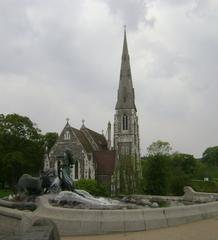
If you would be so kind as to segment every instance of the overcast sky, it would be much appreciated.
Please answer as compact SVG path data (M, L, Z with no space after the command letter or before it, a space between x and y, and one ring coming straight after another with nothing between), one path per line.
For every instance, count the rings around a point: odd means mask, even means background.
M0 0L0 112L5 114L14 113L27 116L44 132L53 131L60 133L66 122L65 118L70 117L70 124L79 129L83 118L87 127L99 132L106 129L107 121L113 122L119 80L119 76L123 38L123 25L127 24L127 35L136 100L136 105L138 110L142 156L146 151L146 147L154 141L161 139L170 143L175 151L194 154L198 158L207 147L218 145L218 65L218 0L82 0Z

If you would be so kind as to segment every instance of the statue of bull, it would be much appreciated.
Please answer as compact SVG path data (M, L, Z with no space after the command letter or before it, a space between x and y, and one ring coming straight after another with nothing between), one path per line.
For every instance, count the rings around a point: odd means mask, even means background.
M17 185L17 191L20 193L24 193L28 195L35 194L39 194L46 193L48 190L51 184L51 181L49 176L47 175L43 175L40 177L32 177L31 175L27 174L23 174L19 179Z

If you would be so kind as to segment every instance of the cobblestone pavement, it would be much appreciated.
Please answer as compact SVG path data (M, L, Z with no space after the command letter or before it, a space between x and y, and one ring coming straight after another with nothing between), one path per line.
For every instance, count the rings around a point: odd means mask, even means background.
M119 234L102 235L96 236L85 236L67 237L63 237L62 240L144 240L142 239L149 240L218 240L218 218L213 218L215 219L210 219L192 223L190 224L180 225L180 226L161 229L147 231L139 232L135 232Z

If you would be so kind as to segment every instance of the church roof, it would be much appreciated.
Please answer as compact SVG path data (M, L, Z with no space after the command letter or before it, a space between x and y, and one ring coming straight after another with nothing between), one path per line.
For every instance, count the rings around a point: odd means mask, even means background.
M81 144L86 152L90 153L95 151L102 150L107 150L107 142L105 136L94 131L85 127L86 126L81 127L81 129L77 129L68 125L72 131L76 136L78 140Z
M107 142L104 135L102 134L100 134L90 129L86 128L85 128L88 132L97 145L98 145L99 149L100 150L107 149Z
M89 141L88 141L86 137L82 131L75 128L71 127L72 130L75 134L79 141L82 145L87 153L88 151L89 153L94 151L93 147L92 146Z
M118 93L117 101L116 105L116 109L135 109L136 111L134 92L134 88L133 88L131 72L129 56L128 49L126 34L126 30L124 30L124 37L123 48L121 65L120 76L119 86Z

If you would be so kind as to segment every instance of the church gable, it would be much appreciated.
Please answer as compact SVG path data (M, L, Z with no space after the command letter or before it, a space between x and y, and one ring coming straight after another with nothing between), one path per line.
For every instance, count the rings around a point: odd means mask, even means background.
M95 166L93 160L93 151L94 151L91 145L83 133L83 132L75 128L72 128L68 122L62 131L57 141L49 153L50 161L49 167L54 168L57 172L57 168L59 156L63 156L66 150L70 150L72 153L74 160L76 161L71 170L72 172L72 177L75 181L81 178L95 178Z
M66 141L70 141L75 143L79 143L77 138L75 134L72 130L71 126L69 124L68 122L62 131L58 139L58 142Z

